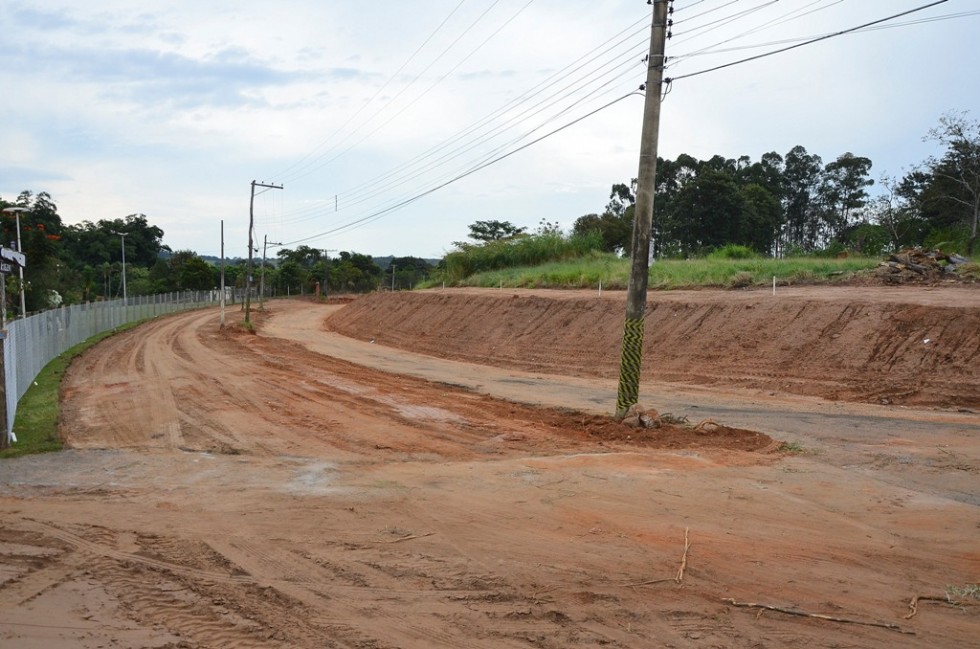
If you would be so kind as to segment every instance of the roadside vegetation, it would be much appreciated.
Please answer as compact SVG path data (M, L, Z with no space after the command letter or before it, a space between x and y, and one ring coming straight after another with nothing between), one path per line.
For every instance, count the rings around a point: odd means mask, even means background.
M493 288L600 288L614 290L627 288L631 262L622 255L600 251L597 237L572 234L566 237L552 231L528 235L521 233L505 239L493 240L482 245L457 244L457 250L447 255L444 263L422 287L429 288L442 285ZM771 286L774 276L778 285L833 283L852 279L855 274L876 267L880 258L847 255L840 257L813 255L775 259L764 257L750 248L734 244L725 246L702 257L657 260L649 267L650 289L676 289L705 287L740 288Z
M110 336L135 326L139 323L131 323L97 335L71 348L52 360L43 368L19 403L13 430L17 436L17 442L12 447L0 450L0 458L6 458L60 450L63 445L58 429L60 410L59 398L61 380L73 359L95 344Z

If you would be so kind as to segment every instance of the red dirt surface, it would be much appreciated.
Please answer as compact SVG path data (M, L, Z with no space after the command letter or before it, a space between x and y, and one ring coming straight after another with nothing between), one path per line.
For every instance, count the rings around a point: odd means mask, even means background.
M216 310L159 319L103 342L74 363L63 385L63 433L71 450L0 463L0 647L341 647L345 648L500 647L968 647L980 636L980 606L925 599L908 620L910 598L980 582L980 419L976 414L979 292L954 289L816 289L779 295L709 292L652 296L654 314L677 325L653 326L646 335L664 351L644 361L679 384L644 378L642 399L662 412L726 425L629 430L603 416L615 405L614 368L622 294L596 297L577 292L461 291L368 296L343 307L273 301L254 335L219 329ZM824 616L808 617L733 605L728 599ZM415 335L424 356L403 349ZM842 395L876 404L821 400Z
M678 291L650 293L646 315L643 378L649 381L752 388L840 400L911 405L980 407L980 291L975 288L909 289L877 287L779 289L775 297L769 291ZM329 320L330 329L348 336L442 357L548 373L588 377L618 378L625 301L622 292L543 292L530 290L454 291L415 293L375 294L359 300Z

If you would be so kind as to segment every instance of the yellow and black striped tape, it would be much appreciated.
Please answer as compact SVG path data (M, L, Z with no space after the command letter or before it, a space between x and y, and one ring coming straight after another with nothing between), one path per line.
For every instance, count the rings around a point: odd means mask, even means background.
M644 319L626 319L625 323L617 404L617 413L622 415L633 405L637 403L638 398L644 331Z

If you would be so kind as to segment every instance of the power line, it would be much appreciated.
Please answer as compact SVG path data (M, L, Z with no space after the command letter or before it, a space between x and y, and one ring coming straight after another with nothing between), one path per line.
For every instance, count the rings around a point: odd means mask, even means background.
M273 176L277 177L286 177L290 171L301 165L305 160L311 157L332 138L342 131L349 124L361 114L376 99L435 36L467 0L461 0L456 6L440 23L436 28L422 43L402 64L375 93L370 99L366 102L334 132L322 141L301 159L283 171Z
M730 0L727 2L719 6L688 17L682 20L674 21L674 25L680 24L703 16L708 15L733 4L735 4L741 0ZM684 9L692 7L705 1L704 0L700 0L687 7L675 9L675 14L684 10Z
M793 21L834 6L843 2L845 0L836 0L830 4L815 8L808 11L803 10L828 1L826 0L815 0L809 4L803 6L786 13L760 25L756 26L741 33L710 45L689 54L680 56L676 55L669 57L674 60L712 50L718 46L738 40L752 34L783 24Z
M483 127L487 126L496 118L507 112L518 108L551 87L566 79L570 74L581 71L584 67L615 47L625 42L629 38L648 31L648 20L644 19L617 34L598 47L552 75L540 84L523 93L518 97L502 106L472 125L432 147L415 158L399 165L390 171L375 177L342 193L350 195L367 186L375 186L377 182L395 175L402 170L416 165L467 136L480 131ZM598 68L586 74L587 76L625 56L635 58L637 48L645 44L645 38L642 43L633 44L624 54L617 54L615 59L608 61ZM599 52L601 48L639 23L645 23L643 27L631 33L613 45ZM526 114L532 109L529 108L506 120L504 124L514 122L517 118ZM478 137L477 141L486 139L495 131L500 131L501 125ZM596 54L577 67L571 67L597 52ZM540 106L547 98L532 107ZM566 89L573 86L574 82L564 87Z
M622 30L550 77L456 135L431 148L423 154L342 194L346 194L348 205L351 197L362 195L361 189L370 187L372 196L381 193L387 188L377 188L380 181L411 173L416 178L422 171L408 171L413 167L417 167L434 156L475 133L485 132L475 138L458 145L448 153L427 163L423 170L432 168L451 154L471 149L527 119L526 115L535 108L554 101L554 97L577 84L583 87L581 80L598 74L601 69L627 57L631 60L639 60L637 48L645 48L645 42L632 44L625 50L585 74L555 93L505 120L502 124L491 126L497 118L520 107L550 88L567 79L567 75L581 70L609 52L626 43L633 37L648 30L649 18L645 17ZM302 213L324 212L323 205L314 205L293 213L297 216ZM307 220L311 218L291 218L289 222ZM638 25L644 25L638 30L633 29ZM566 92L565 97L572 93Z
M401 179L396 182L390 182L383 188L373 187L367 194L354 192L348 195L345 200L345 206L362 203L374 196L390 188L402 185L457 158L502 135L506 132L544 112L558 103L580 92L584 92L587 87L604 79L606 75L590 81L589 76L572 82L563 89L568 91L560 95L554 94L508 119L474 140L460 144L438 157L432 159L427 163L414 171L406 170ZM617 74L586 94L569 107L550 117L530 131L531 133L545 126L609 85L634 72L630 68ZM621 68L635 66L639 58L637 52L630 52L627 59L618 63L610 73ZM616 62L615 60L602 65L606 68ZM506 147L514 142L508 142L501 146ZM395 176L394 180L398 178L398 174L392 174L387 177ZM527 136L525 132L517 141ZM498 146L492 153L501 150ZM601 68L589 75L598 73Z
M461 60L453 68L411 101L408 105L403 107L396 113L359 140L325 161L317 163L336 149L388 108L411 87L473 29L480 23L501 0L494 0L492 4L477 17L468 27L427 66L420 72L405 86L384 106L377 111L363 123L348 134L332 148L325 152L314 160L314 165L304 172L294 174L290 177L295 180L309 175L315 171L335 161L356 146L363 142L400 115L406 110L430 92L446 78L466 60L472 56L518 15L526 9L535 0L530 0L513 16Z
M355 142L329 160L325 161L320 167L335 161L358 145L362 143L397 118L439 85L471 57L481 49L535 1L529 0L517 12L495 30L484 40L435 81L419 95L414 98L406 105L402 107L393 115Z
M671 60L686 59L704 55L711 55L748 50L813 40L818 37L831 36L835 33L824 33L826 34L811 35L732 47L716 49L706 49L671 56ZM980 14L980 10L969 11L947 14L920 19L887 24L877 25L855 31L854 33L861 33L884 30L961 18Z
M825 40L857 31L906 15L913 13L947 2L949 0L937 0L937 1L903 12L854 27L822 36L800 43L769 52L724 64L703 70L671 78L664 81L671 82L708 73L777 54Z
M520 147L470 169L436 186L415 195L408 199L367 216L330 230L283 244L285 246L294 245L358 227L408 205L451 184L505 159L523 150L600 112L633 95L641 93L634 91L616 99Z
M476 159L456 169L471 169L475 166L482 168L485 162L492 159L500 153L531 136L536 132L545 127L601 91L606 87L628 74L634 74L629 69L599 87L594 89L587 95L578 99L541 123L511 140L488 152L479 155ZM391 185L365 198L354 202L350 205L363 203L377 195L413 180L422 175L424 171ZM449 178L454 178L458 171L448 173ZM293 221L308 220L316 216L305 219L298 219ZM401 203L403 199L395 199L397 203ZM408 197L412 196L415 192L409 192ZM443 175L444 179L447 175Z

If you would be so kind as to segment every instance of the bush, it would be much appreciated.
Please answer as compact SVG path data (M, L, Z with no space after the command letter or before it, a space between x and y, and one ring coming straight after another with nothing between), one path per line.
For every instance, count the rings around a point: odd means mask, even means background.
M745 271L738 271L729 279L728 286L731 288L745 288L752 285L754 277L752 272Z
M938 249L948 253L956 252L962 254L966 252L970 236L970 232L968 228L960 226L933 230L925 239L923 246L926 249L933 250Z
M755 250L747 246L735 244L726 244L726 245L714 251L707 255L707 259L749 259L756 258L760 256Z
M488 242L482 245L460 244L460 249L446 255L444 262L444 279L448 282L457 282L476 273L517 267L536 266L549 262L564 261L582 257L602 248L602 237L596 232L566 237L556 232L546 232L538 235L519 236L507 239Z

